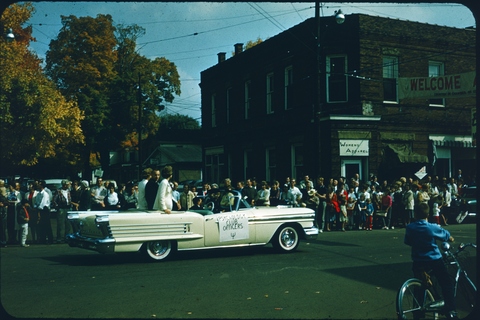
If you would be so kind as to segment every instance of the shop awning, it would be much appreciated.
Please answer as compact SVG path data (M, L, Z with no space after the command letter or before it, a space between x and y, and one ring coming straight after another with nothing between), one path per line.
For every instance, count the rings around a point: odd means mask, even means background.
M433 143L435 146L446 147L452 147L469 148L473 148L475 147L472 142L473 141L472 137L466 136L441 135L430 135L430 139Z
M428 163L428 156L419 154L412 151L409 145L408 144L398 143L389 143L385 145L388 147L396 153L401 163Z

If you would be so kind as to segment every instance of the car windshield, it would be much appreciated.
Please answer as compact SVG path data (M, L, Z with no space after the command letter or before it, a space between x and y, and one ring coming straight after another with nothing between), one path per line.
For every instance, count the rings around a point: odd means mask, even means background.
M476 188L467 188L463 189L463 197L466 198L476 198Z

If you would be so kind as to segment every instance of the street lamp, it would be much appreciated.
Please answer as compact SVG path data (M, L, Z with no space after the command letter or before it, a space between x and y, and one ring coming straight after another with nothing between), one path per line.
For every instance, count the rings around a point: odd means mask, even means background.
M345 16L341 10L340 8L339 10L335 11L335 17L337 24L341 24L344 23L345 19Z

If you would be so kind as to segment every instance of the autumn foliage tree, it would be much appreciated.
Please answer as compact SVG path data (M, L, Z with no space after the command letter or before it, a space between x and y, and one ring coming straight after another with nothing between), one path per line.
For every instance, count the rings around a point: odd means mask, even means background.
M101 14L94 18L88 17L62 16L62 27L56 39L52 40L46 58L46 71L67 98L77 101L80 108L85 114L82 126L86 139L86 146L83 158L85 162L84 173L89 173L91 162L90 154L98 154L103 171L108 172L110 158L109 153L123 147L138 148L138 130L142 131L142 139L157 131L160 120L158 113L164 106L164 102L172 102L175 94L180 94L180 81L176 66L165 58L156 58L151 60L139 54L136 49L136 41L145 31L136 25L124 26L114 26L112 16Z
M77 158L69 152L71 145L83 143L83 135L80 124L83 119L83 115L75 101L67 101L52 81L45 77L40 64L41 60L32 52L28 48L29 43L33 40L31 26L21 27L30 17L34 9L31 3L9 5L3 13L0 19L0 25L2 33L11 28L15 36L15 40L8 43L3 36L0 40L0 126L2 132L0 136L0 160L3 171L16 169L20 166L33 166L43 159L52 158L62 155L67 159ZM2 174L12 174L11 170ZM72 156L65 157L66 153Z
M85 147L82 153L82 159L84 163L84 175L88 174L90 170L90 154L100 152L101 157L100 161L108 159L108 143L109 131L108 121L111 111L108 104L109 88L116 74L114 67L117 57L115 50L116 41L111 15L100 15L95 18L90 17L62 16L62 27L57 37L51 41L46 56L46 73L57 85L65 97L72 101L76 101L85 115L81 125L85 136Z

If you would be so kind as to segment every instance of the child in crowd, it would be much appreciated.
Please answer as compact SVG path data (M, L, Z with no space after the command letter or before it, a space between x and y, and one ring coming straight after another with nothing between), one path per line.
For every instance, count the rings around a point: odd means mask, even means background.
M357 203L357 222L359 230L361 230L365 228L364 225L366 218L365 211L366 213L367 204L365 200L365 195L363 194L361 194L359 199Z
M354 193L352 192L350 193L349 193L347 202L346 206L347 214L347 224L350 230L353 228L354 224L354 212L357 198L356 198ZM352 190L354 189L352 188L351 188Z
M437 224L440 225L440 212L441 206L439 206L438 202L434 202L433 204L432 213L433 213L432 218L432 222Z
M374 207L372 203L371 198L367 198L369 199L366 199L366 204L365 217L366 215L365 230L367 230L372 231L373 227L373 221Z
M341 225L341 229L344 233L345 231L345 227L347 220L348 222L347 209L347 199L345 194L341 193L339 196L340 213L339 214L339 221Z
M26 242L27 237L28 233L28 224L30 216L29 212L30 206L28 199L22 199L21 201L21 205L16 207L17 209L17 222L20 227L19 234L21 237L21 246L23 247L27 247L30 245L26 244Z

